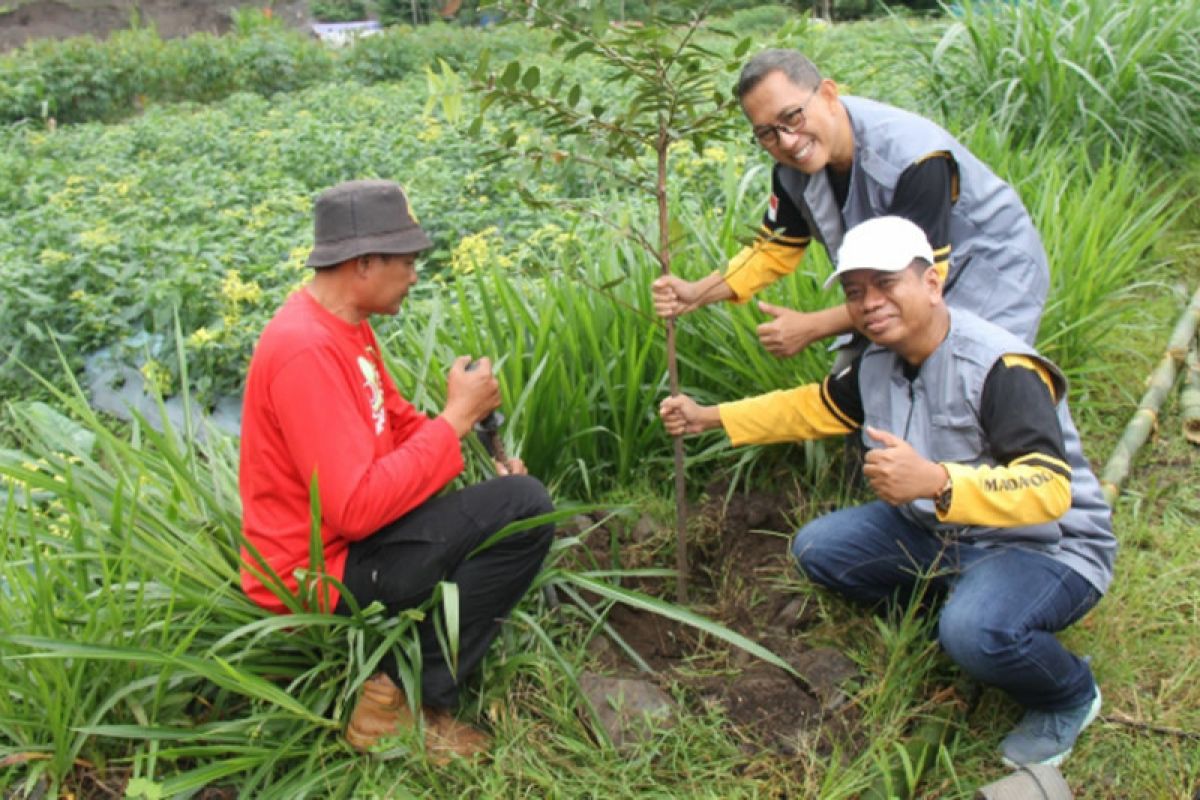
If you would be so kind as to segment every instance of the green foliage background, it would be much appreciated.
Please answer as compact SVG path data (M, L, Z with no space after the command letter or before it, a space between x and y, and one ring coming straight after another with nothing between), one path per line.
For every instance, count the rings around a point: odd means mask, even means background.
M653 413L663 382L661 329L650 313L646 285L657 268L629 239L651 230L652 206L569 158L535 176L525 162L482 160L502 129L554 149L553 133L532 120L488 108L479 132L467 131L479 105L465 85L486 48L496 65L514 59L617 109L627 96L588 58L566 63L546 52L549 35L514 24L483 32L440 25L388 32L337 54L248 18L235 36L163 42L146 30L95 43L38 44L0 63L0 197L0 389L10 401L0 462L4 482L0 630L0 780L15 791L72 785L80 758L98 772L127 776L144 796L193 795L206 785L232 785L253 796L499 795L519 786L539 795L582 796L602 785L618 796L696 792L716 797L763 795L785 785L794 796L855 797L896 754L891 744L932 710L927 698L948 673L914 620L867 622L785 576L779 584L821 604L820 637L850 646L864 668L865 749L845 758L804 751L792 761L741 752L716 709L703 709L632 756L597 744L580 714L573 679L596 621L574 604L554 613L537 596L524 605L489 660L470 712L487 719L502 745L492 766L437 772L408 751L396 762L353 759L336 740L340 718L382 645L403 643L409 619L262 616L237 590L236 442L189 425L164 432L96 417L72 383L85 355L105 346L142 369L152 387L209 401L238 390L252 343L274 307L303 279L313 194L340 179L378 176L402 180L438 245L404 314L379 326L401 389L424 409L439 405L444 367L461 351L500 357L510 443L565 498L656 506L669 451ZM1141 366L1173 311L1177 278L1196 279L1194 194L1200 9L1189 3L1130 3L1115 11L1099 0L970 7L963 16L814 27L785 9L746 9L725 24L763 45L802 46L845 90L933 113L1021 192L1047 243L1055 280L1040 343L1074 378L1071 398L1095 449L1109 438L1137 393ZM1162 483L1141 483L1117 510L1125 547L1116 596L1070 635L1094 651L1107 698L1178 727L1196 727L1195 569L1200 511L1178 476L1164 469ZM755 228L767 187L767 160L744 139L671 155L676 270L694 278L721 266ZM829 357L816 349L786 363L762 355L752 307L722 307L684 318L679 326L685 391L710 401L821 377ZM1200 768L1195 750L1094 731L1075 762L1098 796L1167 796ZM789 475L812 494L796 517L801 520L839 500L825 476L832 459L820 445L732 452L715 436L689 444L696 483L719 472L750 486ZM938 796L964 796L994 770L990 754L1012 711L989 694L939 755ZM818 288L829 266L817 247L798 273L765 296L791 307L835 302ZM596 590L622 574L571 572L554 560L541 581ZM551 210L531 211L518 200L519 189L550 201ZM1118 54L1129 71L1112 72L1096 52ZM715 38L715 59L729 59L729 41ZM556 559L581 544L571 536L560 542Z

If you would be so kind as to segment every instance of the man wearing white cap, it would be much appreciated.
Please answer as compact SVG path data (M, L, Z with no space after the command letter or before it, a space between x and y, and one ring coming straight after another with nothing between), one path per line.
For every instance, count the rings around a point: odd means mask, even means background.
M722 428L735 446L811 439L861 430L867 453L863 473L879 500L814 519L798 532L791 548L801 570L812 580L866 605L907 598L925 579L935 593L949 593L938 619L939 640L949 656L978 681L1001 688L1027 711L1022 721L1001 743L1002 756L1007 764L1060 763L1100 708L1100 694L1087 661L1067 651L1053 635L1081 618L1109 587L1116 548L1109 509L1084 455L1065 401L1066 387L1062 373L1016 336L970 313L946 307L931 247L920 228L900 217L881 217L861 223L846 234L832 281L840 281L853 325L872 343L850 366L818 383L706 408L683 395L662 400L659 413L672 436Z
M291 296L263 330L250 365L245 392L239 474L246 545L242 553L242 588L253 601L276 614L296 610L346 613L378 601L392 614L424 604L441 580L458 587L458 663L448 664L432 614L418 625L422 656L420 708L426 753L436 763L483 753L489 737L453 717L461 683L481 662L503 618L521 598L537 574L553 536L553 524L540 524L483 547L507 523L539 516L553 510L547 491L516 458L496 464L499 478L438 495L465 468L460 440L501 403L498 384L485 357L469 370L470 356L456 358L447 376L446 402L438 416L427 417L400 396L388 373L368 317L396 314L417 279L417 256L433 245L413 216L402 188L387 180L345 182L321 193L315 203L315 245L307 262L315 271L312 281ZM347 743L360 750L417 727L409 706L419 705L400 691L397 666L389 653L363 687L346 729ZM321 553L310 553L314 488L319 500ZM315 583L311 608L306 606L298 574L306 572Z

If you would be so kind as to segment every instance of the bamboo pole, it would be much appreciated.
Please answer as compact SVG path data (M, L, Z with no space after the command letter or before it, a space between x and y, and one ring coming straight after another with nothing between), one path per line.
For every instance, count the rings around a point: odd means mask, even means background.
M1134 457L1156 426L1159 411L1163 401L1173 387L1180 367L1185 358L1200 321L1200 288L1197 289L1174 327L1164 355L1150 377L1148 387L1131 419L1106 464L1100 480L1106 500L1113 505L1120 493L1120 485L1129 474Z
M1186 439L1193 444L1200 445L1200 357L1197 340L1193 340L1192 346L1188 353L1187 360L1187 367L1184 377L1184 386L1181 398L1181 409L1183 433Z

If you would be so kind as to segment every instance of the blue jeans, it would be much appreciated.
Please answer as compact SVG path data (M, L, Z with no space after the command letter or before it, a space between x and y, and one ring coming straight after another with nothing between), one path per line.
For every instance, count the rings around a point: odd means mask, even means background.
M1078 573L1041 552L1013 547L981 547L942 539L911 522L890 504L878 501L834 512L810 522L797 533L791 549L801 569L811 580L860 603L877 604L899 594L902 599L927 575L933 592L948 592L938 620L938 638L943 649L966 672L980 682L1001 688L1025 708L1052 712L1078 706L1093 698L1094 680L1087 662L1066 650L1053 635L1081 618L1099 600L1099 592Z

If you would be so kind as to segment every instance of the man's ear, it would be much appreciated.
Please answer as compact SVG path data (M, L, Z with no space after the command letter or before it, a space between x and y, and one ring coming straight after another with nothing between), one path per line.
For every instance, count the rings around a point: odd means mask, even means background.
M943 297L943 282L938 270L935 266L931 265L924 270L922 277L922 281L929 292L931 301L940 301Z
M365 276L369 268L369 256L363 255L357 258L355 262L355 271L358 276Z

